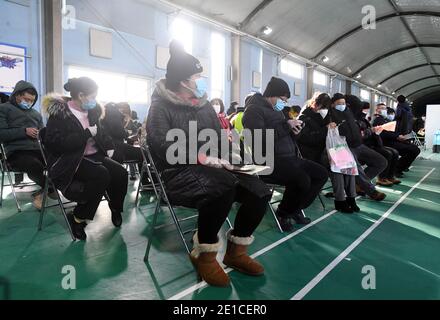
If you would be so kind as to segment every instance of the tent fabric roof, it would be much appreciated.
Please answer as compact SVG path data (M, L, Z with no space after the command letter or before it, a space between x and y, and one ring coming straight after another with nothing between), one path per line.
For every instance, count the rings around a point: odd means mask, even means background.
M218 21L257 37L291 52L321 64L341 74L351 77L361 74L360 82L373 87L382 84L381 91L390 94L394 93L410 95L416 92L415 96L427 95L440 89L433 85L440 84L440 0L334 0L330 1L314 0L221 0L168 0L170 2ZM376 12L376 30L369 30L361 27L365 16L362 9L366 6L373 6ZM260 32L264 26L269 26L274 30L269 36L265 36ZM326 63L322 62L323 55L331 59Z

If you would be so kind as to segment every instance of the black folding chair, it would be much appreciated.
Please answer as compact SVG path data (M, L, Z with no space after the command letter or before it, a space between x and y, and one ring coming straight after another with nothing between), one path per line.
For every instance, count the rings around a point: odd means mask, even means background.
M15 201L18 212L22 212L22 210L16 194L15 188L23 188L37 185L34 183L29 183L21 182L15 185L12 178L12 174L17 175L23 175L26 173L16 171L12 169L8 162L6 151L3 144L0 144L0 168L2 176L1 180L0 193L0 208L3 204L3 193L5 187L10 187L13 197ZM5 184L5 175L8 179L9 184Z
M139 208L140 202L140 198L141 192L149 192L154 191L156 194L156 189L160 187L158 183L153 180L153 176L154 176L158 175L154 172L154 174L152 173L153 169L150 165L149 160L141 146L141 151L143 159L143 163L140 175L140 178L137 190L135 202L136 207ZM143 184L143 177L147 174L149 179L149 183L147 184ZM139 136L139 141L142 141L142 137L140 133Z
M142 151L146 160L147 160L148 165L144 166L150 180L158 183L152 183L152 187L156 196L157 200L152 226L153 233L149 238L144 259L145 263L149 261L149 255L152 243L152 237L155 231L171 225L171 224L156 226L158 217L160 212L164 207L168 208L181 240L188 254L192 253L186 241L185 236L187 234L194 233L198 229L192 229L186 231L182 229L182 222L197 218L198 214L182 219L178 219L175 209L180 208L173 206L167 194L165 185L162 179L161 174L157 169L146 139L145 139ZM228 225L232 230L232 225L229 219L226 219ZM183 208L187 209L195 210L191 208Z
M54 184L50 178L48 173L47 156L46 150L44 144L44 140L46 132L46 128L39 130L38 141L39 145L42 156L44 161L45 169L44 173L45 179L45 184L43 196L43 204L42 209L40 213L40 217L38 227L38 231L42 231L43 222L45 213L47 209L59 206L73 241L77 241L73 233L69 222L67 217L66 206L70 204L74 204L74 202L63 202L63 201L58 191L55 192L57 196L57 205L46 206L49 190L50 187L54 190L57 190Z

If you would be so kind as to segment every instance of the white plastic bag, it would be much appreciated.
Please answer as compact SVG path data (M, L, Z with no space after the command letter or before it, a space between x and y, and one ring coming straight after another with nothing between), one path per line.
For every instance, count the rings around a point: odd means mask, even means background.
M333 129L329 129L326 143L329 160L331 167L331 171L335 173L339 173L347 175L357 176L358 172L357 163L346 141L345 137L340 136L338 128Z

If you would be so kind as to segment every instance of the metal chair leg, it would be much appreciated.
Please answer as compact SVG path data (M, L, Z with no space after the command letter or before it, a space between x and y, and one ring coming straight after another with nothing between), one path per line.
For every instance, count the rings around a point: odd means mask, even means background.
M318 194L318 197L320 201L324 211L326 210L326 207L324 202L321 196L321 194Z
M168 207L171 213L171 215L174 221L180 237L188 254L192 253L188 246L185 239L183 229L182 231L181 225L173 208L171 207L173 206L168 205Z
M6 173L8 177L9 182L12 192L13 196L15 200L18 212L21 213L22 211L22 210L18 201L14 187L14 183L13 183L11 174L8 170Z
M276 215L275 209L273 207L271 201L269 204L269 208L274 219L280 232L283 233L285 233L284 232ZM272 192L271 199L272 199L276 190L275 191L275 187L272 188Z
M276 213L272 205L270 204L269 203L269 208L276 223L278 228L281 233L285 233L284 232L276 215Z
M45 212L46 210L47 200L49 187L48 186L48 181L47 172L45 172L45 175L46 179L43 194L43 199L42 208L40 212L40 216L38 228L38 231L41 231Z
M231 231L233 228L233 226L229 218L227 218L226 221Z
M1 185L0 194L0 207L2 207L3 200L3 196L4 182L5 174L3 171L2 173Z
M138 209L139 206L140 200L140 193L142 186L142 179L145 169L144 171L144 166L141 171L141 173L140 177L141 177L138 184L137 192L135 201L135 205Z
M149 255L152 243L152 239L155 231L155 227L157 223L158 216L160 211L160 201L158 201L156 207L153 219L152 227L152 231L150 236L148 239L147 247L146 250L144 258L144 261L147 262L149 261Z
M62 212L62 213L70 234L73 241L74 242L77 240L73 233L71 226L68 220L66 210L63 203L62 199L59 193L57 192L56 191L58 203ZM55 187L54 184L53 187Z

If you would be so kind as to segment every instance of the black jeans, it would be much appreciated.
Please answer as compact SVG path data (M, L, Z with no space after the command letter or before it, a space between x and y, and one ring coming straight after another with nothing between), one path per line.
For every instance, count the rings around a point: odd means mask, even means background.
M8 162L12 170L26 173L30 179L43 189L45 185L44 169L45 169L44 161L40 151L17 151L8 156Z
M280 210L287 215L295 214L304 209L308 208L316 198L325 184L328 180L329 176L327 169L320 165L314 162L290 157L280 158L275 160L275 169L272 175L261 178L267 183L280 185L286 187L282 200L279 206Z
M387 146L392 148L398 151L401 157L398 163L396 168L396 172L401 173L405 170L407 170L421 153L420 149L416 146L410 143L406 142L395 141L391 143L387 143Z
M241 205L236 217L233 233L235 237L247 238L251 236L261 222L267 210L267 206L271 196L261 198L241 186L238 186L222 196L199 209L198 232L199 242L202 244L213 244L218 242L218 234L229 214L232 206L234 202L239 202Z
M392 148L387 147L384 147L380 148L374 148L375 151L379 153L384 157L386 158L388 162L388 166L387 167L379 176L379 178L384 179L391 179L395 177L396 170L399 159L399 152L396 150Z
M77 197L81 198L81 202L77 206L74 211L75 217L82 220L93 220L97 210L106 191L109 198L109 206L112 210L122 212L125 198L128 186L128 173L120 164L106 157L99 155L94 155L83 159L74 177L74 182L79 182L82 186L82 190L73 196L74 189L67 190L65 196L69 199L75 201Z

